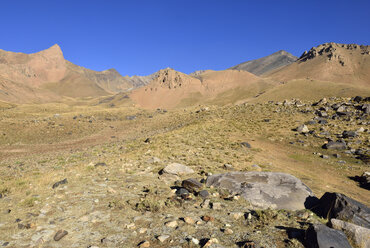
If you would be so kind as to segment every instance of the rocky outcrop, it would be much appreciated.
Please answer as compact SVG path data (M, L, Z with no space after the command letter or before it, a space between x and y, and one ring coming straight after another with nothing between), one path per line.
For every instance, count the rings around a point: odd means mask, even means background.
M326 56L329 61L334 60L332 61L336 61L339 63L343 66L345 65L345 61L346 59L340 50L342 49L351 50L359 50L362 55L369 55L370 53L370 46L353 44L347 44L329 43L325 43L316 47L312 47L309 51L305 51L301 56L299 59L300 62L304 62L308 60L312 59L318 56Z
M269 208L274 209L284 209L293 210L304 209L313 197L312 191L298 179L291 175L283 173L265 172L230 172L230 173L214 175L207 178L206 184L208 187L212 186L216 188L226 189L235 194L239 194L252 204L253 207L265 209Z
M313 209L319 216L330 219L334 218L352 223L366 228L370 228L370 209L365 205L355 200L348 197L343 194L326 192L320 199L317 204Z

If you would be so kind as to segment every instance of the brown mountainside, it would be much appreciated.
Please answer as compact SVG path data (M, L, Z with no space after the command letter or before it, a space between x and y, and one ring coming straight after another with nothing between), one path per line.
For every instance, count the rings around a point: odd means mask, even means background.
M132 88L133 84L126 78L120 75L116 70L112 69L100 72L91 70L74 64L64 59L63 53L58 45L54 45L48 49L37 53L29 54L9 52L0 49L0 99L13 102L41 102L57 100L64 96L77 97L92 97L112 94L128 90Z
M130 96L133 101L140 106L146 108L160 108L158 107L168 108L205 103L225 104L235 102L239 100L257 95L268 88L272 87L274 83L264 79L245 71L226 70L224 71L213 71L209 70L199 74L194 77L168 68L158 72L155 79L147 85L141 88L134 90Z
M284 81L295 79L309 79L342 83L346 83L359 86L370 86L370 47L361 45L349 44L326 43L312 48L307 52L304 52L300 58L295 62L289 65L271 73L268 76L274 79Z

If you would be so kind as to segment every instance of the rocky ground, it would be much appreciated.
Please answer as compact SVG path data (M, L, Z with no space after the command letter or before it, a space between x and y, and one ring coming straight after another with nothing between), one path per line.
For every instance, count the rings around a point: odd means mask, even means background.
M295 176L311 189L313 194L319 198L326 192L338 192L356 200L352 205L368 211L364 205L370 202L368 169L369 161L369 99L355 97L351 99L338 98L324 99L318 102L302 102L298 100L221 107L205 106L167 111L163 110L149 111L130 109L87 107L62 105L30 106L19 106L2 110L0 128L1 139L0 156L0 244L4 247L299 247L310 246L312 233L327 231L320 223L341 229L342 223L329 221L330 217L340 219L340 214L329 216L317 210L317 206L324 206L322 202L304 209L279 210L275 204L261 210L244 197L243 191L226 189L206 181L213 175L235 171L260 173L271 172L283 172ZM238 183L239 190L253 189L257 182ZM352 236L346 231L350 244L355 247L358 237ZM347 217L346 221L367 227ZM174 167L183 169L173 171Z

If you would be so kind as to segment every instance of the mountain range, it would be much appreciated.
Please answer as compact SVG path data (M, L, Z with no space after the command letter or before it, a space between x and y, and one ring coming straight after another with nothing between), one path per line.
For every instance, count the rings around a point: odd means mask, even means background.
M298 58L285 51L279 51L268 56L258 59L245 62L221 71L205 70L197 71L188 75L169 68L164 69L147 76L122 76L114 68L99 72L82 67L65 60L61 49L58 44L38 53L31 54L17 53L0 50L0 100L15 103L45 102L60 101L67 98L104 98L99 102L109 103L112 98L117 104L117 97L121 95L127 96L119 99L131 100L134 105L146 108L155 108L162 107L169 108L194 104L208 103L213 104L224 104L247 100L251 101L295 97L302 95L302 97L329 96L334 93L344 96L348 94L368 94L370 86L370 63L369 46L350 44L324 43L305 52Z

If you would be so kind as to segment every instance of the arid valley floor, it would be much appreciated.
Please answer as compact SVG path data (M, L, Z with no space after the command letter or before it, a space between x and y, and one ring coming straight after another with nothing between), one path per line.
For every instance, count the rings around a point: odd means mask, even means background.
M318 217L310 211L255 210L243 199L225 192L204 186L211 194L208 199L193 195L183 197L176 195L177 181L189 178L206 179L207 175L235 171L267 171L288 173L302 180L320 198L324 192L340 192L365 204L370 202L368 190L361 187L353 178L362 174L368 167L369 159L361 160L350 152L323 149L322 145L330 138L334 139L344 131L366 129L354 138L345 139L352 149L360 149L369 145L369 134L367 130L368 117L354 107L366 102L357 103L349 98L335 98L312 107L313 102L293 101L243 104L226 106L200 106L169 110L141 110L136 108L91 106L88 100L54 104L22 105L2 104L0 114L1 146L0 153L0 192L2 196L0 200L0 245L12 247L133 247L147 241L151 247L197 247L211 241L227 247L240 247L250 241L261 247L303 247L304 231L312 223L327 223L325 219ZM318 120L317 110L337 103L344 104L353 117L344 116L321 124L311 120ZM167 177L158 173L169 163L181 163L193 169L194 173L178 177ZM57 230L65 230L69 233L57 243L53 238ZM306 122L310 133L300 133L293 130ZM68 180L55 187L55 183L64 179ZM334 114L335 110L330 109L328 114Z

